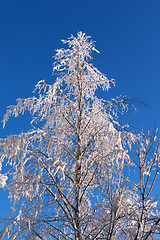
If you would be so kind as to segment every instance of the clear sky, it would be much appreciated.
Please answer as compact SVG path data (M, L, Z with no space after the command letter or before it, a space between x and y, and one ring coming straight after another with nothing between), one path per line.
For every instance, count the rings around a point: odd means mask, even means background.
M31 96L35 85L39 80L44 79L49 83L53 83L52 68L54 49L63 47L60 39L67 39L71 34L76 35L77 31L82 31L91 36L96 42L96 46L101 54L94 54L94 65L107 76L116 80L116 87L111 89L109 93L105 93L102 97L108 98L123 95L130 97L140 97L149 107L148 109L138 105L138 111L126 116L124 122L130 122L136 128L145 130L154 128L154 123L156 120L156 126L160 129L160 96L159 92L160 88L160 0L54 0L0 0L0 119L2 120L6 107L16 103L16 99L20 97L23 98ZM4 130L0 126L0 137L4 137L12 133L17 133L26 128L26 122L29 115L25 115L23 119L11 119ZM8 208L7 193L2 190L0 192L0 218Z

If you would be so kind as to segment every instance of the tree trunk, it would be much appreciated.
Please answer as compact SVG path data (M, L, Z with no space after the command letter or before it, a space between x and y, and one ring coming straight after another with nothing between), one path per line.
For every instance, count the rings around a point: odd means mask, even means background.
M81 100L82 94L81 75L81 71L79 65L79 57L78 59L77 68L77 72L78 90L78 102L77 121L77 152L76 165L75 184L75 223L76 227L75 236L75 240L81 240L81 235L80 216L80 187L81 169L81 136L80 138L81 130Z

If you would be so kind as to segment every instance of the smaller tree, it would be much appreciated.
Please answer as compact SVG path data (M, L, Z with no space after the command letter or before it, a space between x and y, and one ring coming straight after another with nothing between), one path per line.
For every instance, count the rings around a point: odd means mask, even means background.
M64 239L87 240L104 239L108 240L127 239L152 239L159 230L160 215L156 199L151 198L151 193L156 183L159 172L159 143L154 133L150 138L146 138L144 134L136 135L128 130L128 125L121 125L118 120L117 112L127 110L128 106L126 99L122 97L107 101L99 98L94 94L99 87L107 91L115 81L109 79L90 63L92 50L97 52L91 39L80 31L76 37L72 36L62 43L68 44L69 48L56 50L55 61L53 68L53 72L58 74L55 83L49 85L43 80L38 83L35 88L35 95L30 98L17 100L17 105L9 107L3 119L4 126L10 115L17 117L20 113L23 114L25 110L29 110L32 116L31 129L18 135L12 135L0 140L0 163L6 160L11 169L5 174L0 176L0 185L4 186L8 176L7 188L9 192L9 196L12 201L11 215L4 220L4 229L1 233L0 238L15 239ZM136 180L130 175L125 176L124 172L127 168L131 170L135 168ZM136 152L138 158L131 160L128 153L129 149ZM132 145L133 141L137 146L137 151Z
M142 132L136 140L137 149L136 152L137 158L133 159L137 173L138 180L133 182L132 183L133 189L135 193L138 196L137 201L138 201L137 206L137 210L133 215L136 213L135 217L133 217L135 224L134 228L131 232L133 236L132 239L144 239L142 240L151 239L160 239L156 237L159 233L160 228L159 227L160 218L159 205L159 193L151 194L159 189L159 182L160 166L159 162L160 154L160 142L156 135L156 130L151 134L146 135ZM154 234L157 233L157 235Z

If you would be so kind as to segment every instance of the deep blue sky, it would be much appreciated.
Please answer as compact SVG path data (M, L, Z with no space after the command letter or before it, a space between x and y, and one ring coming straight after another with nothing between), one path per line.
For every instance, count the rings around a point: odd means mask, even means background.
M39 0L0 0L0 107L0 119L2 120L7 105L15 104L18 97L27 97L32 96L32 91L35 85L39 80L44 79L50 83L55 79L51 76L54 50L63 46L60 40L68 38L71 34L76 35L77 31L82 31L91 36L96 42L96 46L101 54L94 54L94 65L97 67L110 78L115 78L116 82L116 88L112 88L110 92L103 95L107 98L111 96L127 95L130 97L141 97L150 108L144 108L138 105L138 111L130 114L124 121L129 122L136 128L153 129L155 120L158 128L160 128L160 96L159 92L160 88L160 0L97 0ZM8 123L5 129L0 128L0 137L4 137L9 134L13 133L17 133L26 127L23 120L11 119ZM2 216L7 209L7 193L0 191L0 216ZM27 114L25 121L29 118Z

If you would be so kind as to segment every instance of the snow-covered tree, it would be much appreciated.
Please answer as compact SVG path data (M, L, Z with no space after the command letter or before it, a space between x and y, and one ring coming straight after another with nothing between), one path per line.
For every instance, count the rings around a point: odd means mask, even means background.
M97 51L91 38L79 31L77 37L71 36L67 41L63 40L63 44L68 44L68 48L56 50L53 72L57 77L55 82L50 85L43 80L36 85L33 97L25 99L17 99L17 105L9 107L3 119L4 127L6 122L12 115L16 117L27 109L32 116L31 129L18 135L11 135L4 139L0 139L0 168L3 162L7 162L10 167L6 174L0 174L0 185L8 189L12 204L10 217L4 219L4 229L0 234L0 239L44 239L91 240L98 239L156 239L159 230L160 214L158 207L158 199L151 198L152 191L157 181L159 172L159 142L154 134L147 138L144 134L136 135L128 130L128 125L120 125L117 112L123 112L128 109L128 103L124 97L108 100L99 99L95 94L98 87L108 91L114 83L114 79L110 80L91 64L92 51ZM125 173L128 169L131 173L133 169L139 172L136 178ZM129 155L134 143L133 148L138 157L131 159Z

